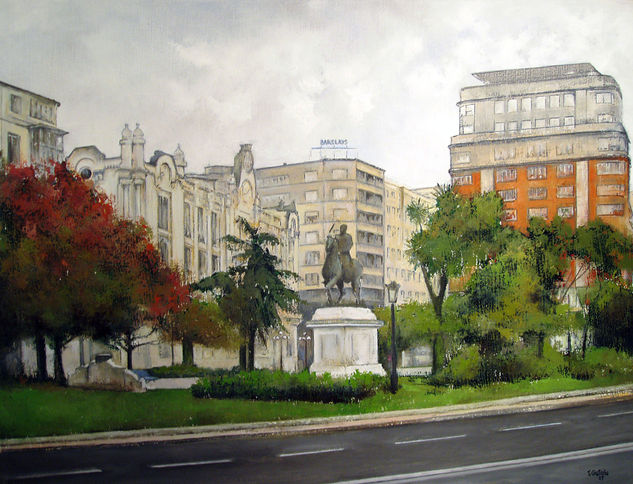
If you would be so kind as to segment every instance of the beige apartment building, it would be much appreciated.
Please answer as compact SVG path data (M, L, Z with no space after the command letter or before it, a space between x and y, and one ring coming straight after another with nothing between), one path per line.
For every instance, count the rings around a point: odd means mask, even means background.
M496 190L505 201L505 221L510 225L525 231L530 217L538 216L549 220L558 215L575 227L599 217L623 232L630 231L628 136L622 122L622 93L615 79L598 71L589 63L483 72L472 74L483 84L463 88L460 93L459 110L459 134L452 137L450 147L451 164L450 173L454 184L461 193L466 194Z
M336 158L256 169L258 191L261 195L262 207L276 207L293 203L296 207L300 222L301 230L299 241L299 291L302 298L308 302L323 303L326 299L321 270L325 257L325 243L328 233L338 233L341 224L346 224L354 242L351 254L360 261L364 269L362 282L361 297L368 304L384 304L384 270L385 264L384 205L385 193L384 170L358 159ZM351 289L346 286L346 301L351 300Z
M420 270L416 270L406 254L408 240L417 229L407 216L406 209L410 203L419 200L426 205L431 207L434 203L433 188L410 189L387 180L385 184L385 284L396 280L400 285L398 303L404 303L413 301L424 302L429 300L428 291Z
M60 103L52 99L0 81L0 160L10 163L19 164L33 164L37 165L50 160L61 162L64 158L63 137L67 132L57 128L57 109Z

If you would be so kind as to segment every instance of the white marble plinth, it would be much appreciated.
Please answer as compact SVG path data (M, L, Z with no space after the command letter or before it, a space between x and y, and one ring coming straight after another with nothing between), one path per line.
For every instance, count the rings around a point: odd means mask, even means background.
M317 309L312 319L306 323L306 327L313 330L314 359L309 371L319 374L328 373L335 377L348 377L356 371L385 375L385 371L378 362L378 330L384 323L378 320L372 311L367 308L351 307L326 307Z

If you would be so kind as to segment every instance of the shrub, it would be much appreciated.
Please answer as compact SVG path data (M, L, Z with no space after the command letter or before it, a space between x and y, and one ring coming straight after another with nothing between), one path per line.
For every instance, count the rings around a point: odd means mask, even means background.
M373 395L379 390L385 390L388 384L386 378L371 374L358 372L346 379L333 379L328 373L320 377L305 371L297 374L266 370L254 370L256 371L210 376L204 377L191 387L192 395L197 398L238 398L264 400L298 400L329 403L350 402L362 399Z

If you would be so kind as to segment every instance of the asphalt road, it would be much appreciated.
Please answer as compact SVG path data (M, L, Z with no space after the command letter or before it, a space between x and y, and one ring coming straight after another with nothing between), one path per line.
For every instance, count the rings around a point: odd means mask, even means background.
M313 483L350 481L355 482L421 482L430 481L446 483L537 482L633 482L633 401L629 401L500 416L473 418L381 428L284 437L251 438L245 437L136 445L68 448L45 450L6 451L0 454L0 479L4 482L124 482Z

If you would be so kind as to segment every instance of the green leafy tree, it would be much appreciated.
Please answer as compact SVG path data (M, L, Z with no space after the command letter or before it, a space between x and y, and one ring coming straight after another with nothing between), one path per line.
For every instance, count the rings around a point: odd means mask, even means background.
M470 198L462 197L449 186L438 186L435 193L435 206L428 208L418 201L410 204L407 208L407 214L417 227L408 242L407 252L412 263L421 270L437 319L441 326L444 320L442 310L450 279L463 277L473 267L486 265L503 247L509 230L502 227L503 202L497 194L492 192ZM434 337L433 346L433 372L435 373L444 362L443 338L439 334Z
M279 241L274 235L260 231L257 227L251 226L248 221L240 217L237 221L241 230L248 237L244 240L230 234L223 238L229 249L237 252L236 258L242 264L231 267L227 272L218 272L192 285L192 290L213 291L222 311L229 320L238 327L244 344L240 347L240 365L243 369L254 370L255 341L258 336L264 342L267 329L279 326L281 319L278 310L293 310L299 299L298 294L287 286L287 281L297 277L294 272L278 269L278 258L270 252L269 247L277 245Z

